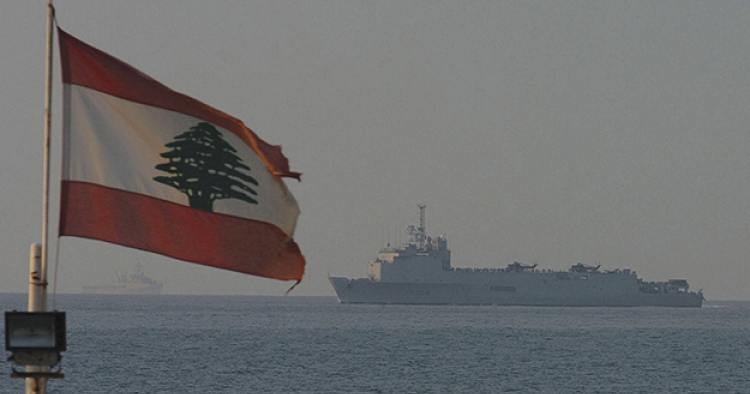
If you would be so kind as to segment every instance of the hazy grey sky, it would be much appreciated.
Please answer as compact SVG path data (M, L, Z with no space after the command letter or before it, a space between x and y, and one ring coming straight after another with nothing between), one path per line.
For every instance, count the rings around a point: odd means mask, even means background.
M418 222L417 204L426 204L428 234L447 234L455 267L502 267L515 260L538 263L541 268L565 269L577 262L635 269L646 280L685 278L710 299L750 299L750 181L750 2L630 1L626 2L440 1L61 1L56 1L58 24L72 35L123 60L169 86L239 118L271 144L282 144L294 170L303 172L302 183L288 182L302 209L295 237L307 260L306 276L293 295L334 295L326 275L360 277L386 238L397 239L406 225ZM0 58L1 124L0 292L26 292L29 244L41 238L41 204L46 0L4 2L0 16ZM79 292L83 284L100 284L140 263L149 275L165 283L166 293L282 295L290 283L231 273L93 241L65 237L61 240L58 292ZM59 160L60 107L59 53L55 47L54 160ZM56 233L59 169L53 161L52 234Z

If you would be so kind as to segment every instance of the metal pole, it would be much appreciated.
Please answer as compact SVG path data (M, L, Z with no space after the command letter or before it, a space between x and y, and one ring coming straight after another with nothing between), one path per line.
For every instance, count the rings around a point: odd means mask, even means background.
M47 15L47 41L45 93L45 103L44 148L43 181L42 237L41 256L41 273L44 286L47 286L48 224L49 192L49 171L51 136L50 138L51 130L52 70L53 42L53 28L54 8L52 4L52 0L48 0ZM46 296L45 298L45 308L46 306Z
M28 309L29 312L41 312L46 311L46 289L41 272L41 246L37 243L33 243L30 248L30 277L29 286Z
M41 253L41 244L35 243L30 246L30 276L29 285L28 312L42 312L46 311L46 284L42 276ZM45 394L47 378L25 378L25 394ZM25 366L25 372L44 372L47 368L36 366Z
M51 129L52 73L54 7L51 0L48 0L47 13L46 60L44 123L44 152L43 173L42 244L31 244L30 261L29 302L28 307L28 312L45 312L47 307L47 263L49 188L49 173ZM47 378L26 378L26 394L46 394ZM48 369L44 367L26 366L26 372L43 372Z

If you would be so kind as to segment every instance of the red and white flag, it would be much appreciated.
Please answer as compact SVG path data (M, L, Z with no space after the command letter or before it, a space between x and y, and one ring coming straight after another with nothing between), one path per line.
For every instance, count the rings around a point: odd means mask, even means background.
M59 235L90 238L148 251L199 264L275 279L301 281L306 261L292 238L300 208L280 177L299 178L299 173L291 172L280 147L267 144L239 120L194 99L171 90L127 64L71 36L58 28L61 53L63 89L63 164Z

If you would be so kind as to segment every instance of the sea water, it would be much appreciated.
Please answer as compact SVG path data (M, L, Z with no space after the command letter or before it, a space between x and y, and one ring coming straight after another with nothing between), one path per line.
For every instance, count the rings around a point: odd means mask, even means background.
M57 295L56 308L67 313L67 349L61 362L65 379L49 381L48 393L527 393L750 393L750 302L709 302L701 309L641 308L556 308L464 306L340 305L331 297L117 296ZM10 379L10 362L0 363L0 393L23 393L23 379ZM0 305L5 310L26 308L25 294L0 294Z

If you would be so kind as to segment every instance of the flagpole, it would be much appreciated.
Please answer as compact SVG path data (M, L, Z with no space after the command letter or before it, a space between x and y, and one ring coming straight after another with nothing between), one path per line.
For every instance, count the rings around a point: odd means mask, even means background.
M51 0L48 0L47 15L46 64L45 96L44 119L44 147L42 213L42 240L41 247L37 244L31 244L30 263L30 273L28 307L28 312L43 312L47 310L47 259L48 229L49 185L49 173L51 129L52 73L54 7ZM30 377L26 379L25 394L46 394L47 378L41 377ZM33 366L26 366L26 372L46 372L49 367Z
M43 180L42 237L41 264L41 271L42 285L46 287L48 283L47 279L48 255L48 228L49 188L51 130L52 80L53 65L52 61L53 53L53 36L54 8L51 0L48 0L47 15L46 69L45 92L45 103L44 148ZM46 310L46 290L42 306L42 310Z

